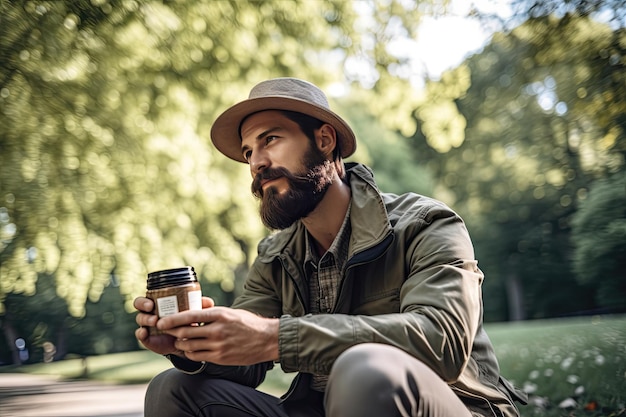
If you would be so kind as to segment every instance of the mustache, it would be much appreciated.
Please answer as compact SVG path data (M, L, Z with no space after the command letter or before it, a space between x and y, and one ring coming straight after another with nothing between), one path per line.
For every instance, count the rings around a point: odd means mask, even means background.
M261 198L263 194L262 183L269 180L273 180L282 177L284 177L292 182L307 182L311 181L311 175L299 175L295 174L283 167L279 167L277 168L267 168L256 175L251 186L251 190L254 196Z

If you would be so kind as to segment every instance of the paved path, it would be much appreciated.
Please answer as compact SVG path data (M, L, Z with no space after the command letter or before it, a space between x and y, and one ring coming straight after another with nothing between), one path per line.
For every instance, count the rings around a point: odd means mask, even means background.
M143 417L143 401L146 388L146 384L134 385L114 385L85 381L61 381L53 377L38 376L18 374L0 374L0 416L5 417Z

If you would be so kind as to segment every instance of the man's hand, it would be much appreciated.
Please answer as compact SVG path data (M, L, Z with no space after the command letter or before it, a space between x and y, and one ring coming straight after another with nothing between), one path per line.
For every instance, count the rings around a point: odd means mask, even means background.
M192 310L186 311L162 318L156 324L157 328L165 332L168 341L172 341L175 350L183 351L185 357L197 362L204 361L224 365L247 365L279 359L278 337L279 319L272 319L261 317L245 310L233 309L225 307L213 307L200 310Z
M154 352L162 355L169 354L175 354L179 356L184 356L183 352L179 351L174 344L176 338L168 334L152 335L149 334L149 327L155 327L159 317L152 313L154 309L154 303L151 299L144 297L139 297L134 300L133 306L139 311L136 317L136 322L140 327L135 332L136 338L148 349ZM203 308L210 308L214 306L213 300L207 297L203 297L202 302Z

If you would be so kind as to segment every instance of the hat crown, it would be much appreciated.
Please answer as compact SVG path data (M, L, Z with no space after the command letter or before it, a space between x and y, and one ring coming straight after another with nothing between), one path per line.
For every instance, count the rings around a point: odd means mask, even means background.
M259 83L250 91L249 99L268 97L277 97L275 96L285 97L302 100L329 109L329 105L325 94L316 86L303 80L292 78L276 78Z
M338 146L342 157L347 157L353 154L356 148L356 138L350 126L339 116L331 110L326 96L322 90L310 82L295 78L284 77L263 81L254 86L250 92L248 99L233 105L217 117L211 129L211 139L218 150L233 160L246 163L246 161L241 152L241 135L240 128L242 123L249 115L266 110L290 111L304 114L331 125L336 130Z

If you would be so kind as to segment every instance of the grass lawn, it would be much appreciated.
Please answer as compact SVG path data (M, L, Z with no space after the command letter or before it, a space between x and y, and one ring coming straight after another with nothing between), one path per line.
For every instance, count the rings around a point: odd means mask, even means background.
M530 404L521 408L524 417L539 416L565 416L569 417L588 416L626 416L626 316L595 316L580 318L532 321L513 323L490 324L487 328L500 362L502 374L529 394Z
M487 329L496 349L503 375L528 393L531 401L529 405L521 407L522 417L557 417L603 416L607 417L626 416L626 316L595 316L580 318L488 324ZM114 383L146 383L153 375L171 366L166 359L147 351L132 352L89 357L84 360L72 359L44 364L0 367L0 372L15 372L57 376L61 378L74 379L85 378ZM274 368L260 388L264 391L279 395L285 391L294 374L285 375L280 369Z

